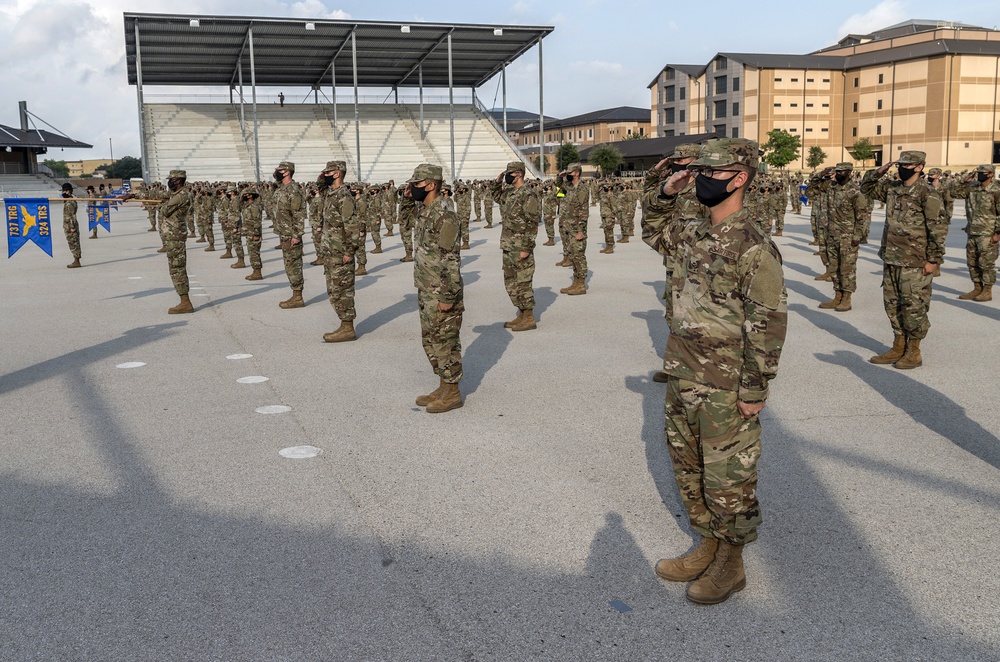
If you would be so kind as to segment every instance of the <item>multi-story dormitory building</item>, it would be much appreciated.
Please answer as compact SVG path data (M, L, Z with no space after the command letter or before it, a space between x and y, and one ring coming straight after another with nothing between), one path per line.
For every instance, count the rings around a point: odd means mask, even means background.
M706 65L666 64L651 85L651 123L656 136L679 136L710 132L766 142L769 130L783 129L802 138L802 159L789 167L803 167L810 147L818 144L827 154L826 165L850 159L849 148L860 138L868 138L876 149L876 164L895 159L905 149L925 150L929 164L956 167L1000 161L1000 126L998 76L1000 72L1000 31L964 24L927 21L909 21L866 35L848 35L837 44L806 55L759 54L720 52Z

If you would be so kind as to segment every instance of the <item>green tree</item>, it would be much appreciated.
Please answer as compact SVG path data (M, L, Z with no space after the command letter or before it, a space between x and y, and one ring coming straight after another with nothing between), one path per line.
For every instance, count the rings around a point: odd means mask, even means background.
M865 162L869 159L874 158L875 152L871 142L868 138L858 138L849 149L849 151L855 160L861 160L863 170L865 167Z
M634 132L627 135L625 139L626 141L637 140L641 140L649 137L647 135L639 134L638 132Z
M532 162L536 169L543 174L545 173L542 167L542 158L540 154L532 157Z
M827 156L826 152L822 148L815 144L814 146L810 147L806 163L811 169L815 169L824 162Z
M623 155L616 147L607 144L603 144L594 148L589 154L588 162L592 165L598 168L603 176L609 176L615 172L624 161Z
M567 141L562 143L556 152L556 158L557 172L564 171L569 164L579 161L580 158L579 151L573 143Z
M142 178L142 164L140 159L129 156L124 156L111 164L99 166L94 172L105 172L107 176L121 179Z
M64 160L59 160L45 159L42 164L51 169L56 176L64 178L69 177L69 168Z
M768 132L768 142L761 146L765 153L764 160L769 165L782 169L791 162L799 158L801 145L801 138L783 130L775 129Z

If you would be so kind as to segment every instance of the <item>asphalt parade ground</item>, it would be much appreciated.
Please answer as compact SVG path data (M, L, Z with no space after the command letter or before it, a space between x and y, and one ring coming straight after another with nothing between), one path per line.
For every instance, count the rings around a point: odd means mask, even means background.
M572 279L558 247L536 247L537 331L513 334L501 326L516 314L502 286L498 228L472 222L472 248L462 257L465 289L463 409L430 415L412 401L438 384L421 349L414 283L398 235L386 238L357 284L358 342L331 345L320 338L337 326L320 267L305 266L305 309L279 310L290 292L273 235L264 239L264 281L254 282L190 239L188 258L194 315L166 315L176 300L159 240L136 204L112 215L112 234L82 241L84 269L69 270L59 204L53 205L55 259L29 244L0 265L0 660L1000 660L1000 410L997 406L1000 304L957 300L969 287L959 202L942 277L936 279L923 367L909 372L867 362L893 339L882 308L877 247L884 216L875 211L871 243L862 247L853 310L844 314L816 309L832 292L809 245L809 218L788 213L785 236L775 239L784 255L790 330L766 409L759 489L765 524L745 553L748 587L720 606L697 606L684 599L685 585L660 582L652 572L656 559L681 554L693 545L663 442L664 386L650 380L666 341L662 261L637 238L604 256L597 207L591 208L588 295L559 295Z

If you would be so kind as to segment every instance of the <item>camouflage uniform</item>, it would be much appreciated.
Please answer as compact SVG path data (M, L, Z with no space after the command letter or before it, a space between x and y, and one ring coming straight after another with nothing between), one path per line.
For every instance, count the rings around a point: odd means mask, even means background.
M947 225L941 221L943 203L939 193L919 179L909 187L899 180L887 181L874 169L865 174L861 184L861 192L869 198L883 202L886 208L886 219L879 254L884 263L883 286L884 307L895 336L919 339L926 337L930 324L927 316L931 299L932 276L923 271L925 263L940 264L944 256ZM905 151L897 162L906 165L923 163L925 156L923 152Z
M314 247L316 252L316 261L321 263L325 260L323 236L323 214L324 200L316 195L315 191L311 191L307 197L308 205L308 218L313 240Z
M598 188L597 196L599 207L599 212L601 219L605 242L605 248L602 252L613 252L613 248L615 243L614 238L615 214L613 200L614 194L611 183L606 182Z
M80 260L82 255L81 251L79 227L77 216L78 212L78 203L74 200L65 200L63 203L63 228L71 254L76 261Z
M460 332L464 310L463 285L460 269L459 220L439 196L432 203L424 206L416 220L414 232L415 244L414 283L418 293L418 304L423 348L436 375L449 384L457 384L462 376ZM441 181L441 167L425 164L417 168L412 181L432 180ZM453 304L448 311L439 311L438 303Z
M243 242L242 216L241 212L242 204L242 198L237 191L229 202L232 244L235 249L235 255L240 262L244 262L245 256Z
M241 210L242 224L242 234L246 237L250 266L255 270L259 270L263 267L260 252L262 241L262 205L259 198L253 198L242 206Z
M992 287L996 280L996 266L999 244L993 238L1000 233L1000 183L993 179L986 184L974 180L968 184L962 183L952 188L952 196L966 200L966 204L970 217L965 229L968 239L966 248L967 266L971 279L975 285ZM992 164L977 166L976 173L993 174L995 170Z
M326 268L327 291L330 302L341 321L353 321L356 317L355 302L355 271L354 258L361 240L361 219L357 214L354 196L348 187L342 185L337 188L327 188L320 198L323 202L323 233L324 255ZM342 163L332 167L328 164L327 170L339 170L346 173L346 164ZM350 258L345 264L344 257Z
M856 270L859 247L868 215L868 201L849 177L842 184L834 180L823 178L813 184L813 189L825 198L825 207L829 219L826 231L826 262L836 292L856 292ZM839 172L850 172L854 169L851 163L838 163L835 169Z
M405 256L403 260L411 260L413 252L413 228L415 219L418 213L415 202L411 199L405 197L400 190L397 194L399 202L398 222L400 234L405 251Z
M214 233L214 217L216 205L216 201L210 190L207 190L202 193L200 200L202 212L204 219L205 236L208 244L207 251L214 251L215 236Z
M178 295L185 296L189 293L189 283L186 266L187 219L191 212L192 198L190 191L185 185L176 191L160 194L158 199L165 200L158 207L158 213L168 261L170 277ZM170 171L169 178L186 178L185 171Z
M644 240L662 253L677 249L672 289L674 311L663 367L668 376L666 403L666 438L678 486L693 529L705 538L717 538L734 546L756 540L761 514L756 495L757 465L761 450L759 417L742 420L736 403L762 403L768 396L768 384L775 376L785 336L787 320L787 302L779 251L743 209L714 225L708 217L668 227L658 232L644 231ZM740 138L707 141L696 164L707 166L744 165L756 167L757 144ZM669 215L680 198L668 195L662 205Z
M492 182L491 187L492 197L497 200L506 211L500 239L504 285L512 303L520 310L532 310L536 306L532 285L535 268L534 252L541 208L537 192L526 185L516 188L511 186L503 187L500 182ZM524 164L520 162L508 163L508 171L519 170L524 173ZM527 257L521 258L519 253L528 253Z
M231 191L226 191L220 198L218 205L218 214L227 253L231 253L233 246L233 232L232 207L230 203L230 195Z
M483 183L483 212L487 228L492 227L493 221L493 212L494 200L488 183Z
M589 213L588 203L589 197L589 190L586 184L579 181L571 187L567 182L564 176L558 175L556 185L566 193L561 204L562 208L561 216L565 219L566 227L565 240L568 244L564 250L569 260L572 264L574 281L585 282L588 271L586 256L587 232ZM576 235L582 233L583 237L578 239ZM570 172L575 168L571 164Z
M305 216L307 212L304 194L301 185L294 181L284 184L280 184L274 194L275 220L275 230L279 237L283 256L285 271L292 289L301 292L304 282L302 271L302 263L303 251L301 239L304 233ZM288 162L281 162L278 169L287 169L294 172L294 165ZM296 245L291 242L297 240Z
M824 171L813 175L807 185L806 194L811 204L812 210L811 218L814 237L818 245L818 250L823 264L829 273L827 250L828 227L829 221L827 194L826 190L818 186L825 178Z

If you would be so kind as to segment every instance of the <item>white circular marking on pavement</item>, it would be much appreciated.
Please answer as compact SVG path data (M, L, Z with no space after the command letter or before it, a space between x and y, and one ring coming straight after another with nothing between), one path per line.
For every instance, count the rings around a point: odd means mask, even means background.
M209 297L209 295L205 293L196 293L191 295L191 296L198 297Z
M303 446L289 447L279 451L279 455L288 459L306 459L315 457L322 453L322 450L316 447L308 445Z
M265 382L270 380L268 377L262 376L248 376L242 378L236 379L237 383L244 384L256 384Z
M133 277L128 277L128 280L140 280L143 278L139 276L131 276Z
M284 405L270 405L256 408L254 412L261 414L279 414L291 412L291 407Z
M251 358L254 356L251 354L233 354L226 356L226 359L231 360L242 360Z
M124 362L126 363L117 364L116 367L120 369L131 369L145 366L147 364L143 362Z

